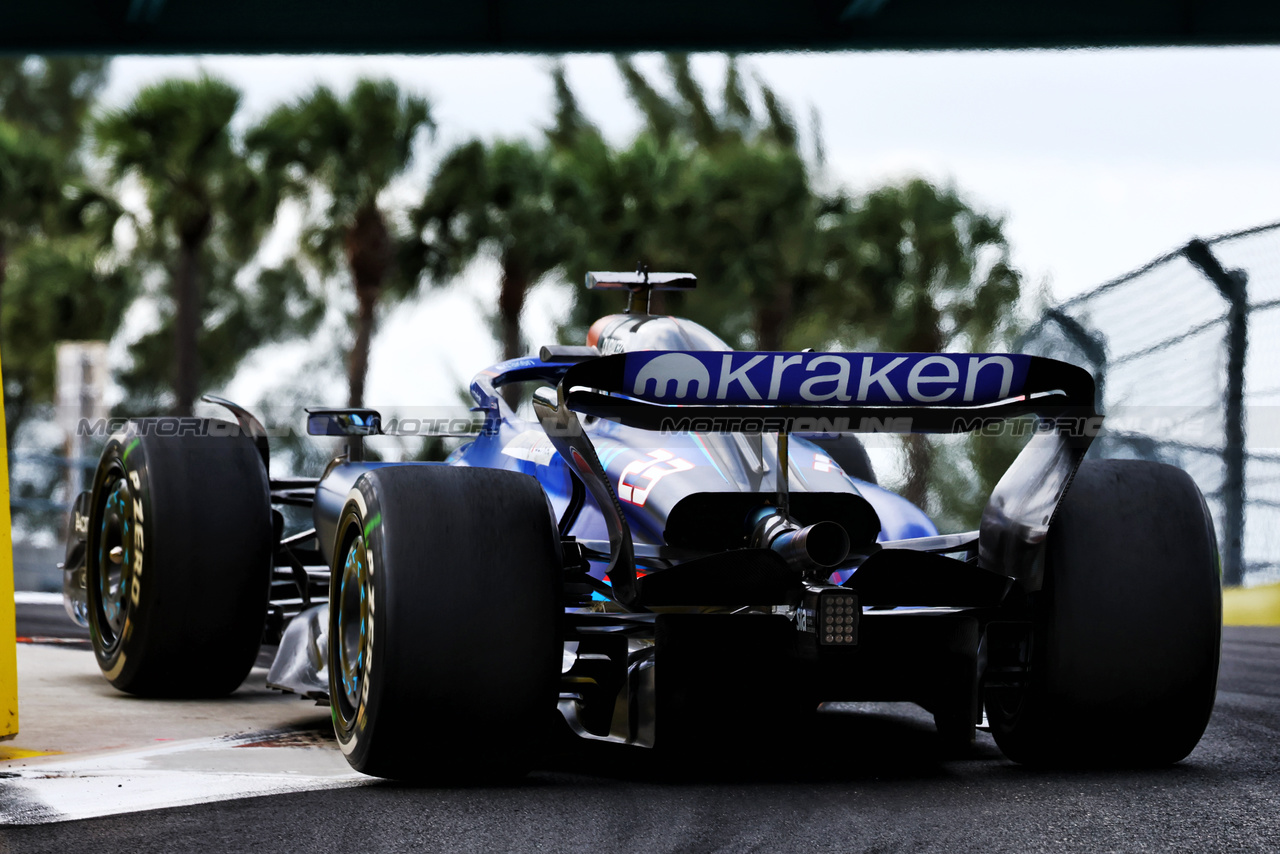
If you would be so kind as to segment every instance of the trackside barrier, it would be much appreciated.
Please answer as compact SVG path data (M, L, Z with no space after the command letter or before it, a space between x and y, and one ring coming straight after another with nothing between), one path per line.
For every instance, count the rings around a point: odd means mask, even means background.
M0 740L10 739L17 735L19 726L17 680L15 603L11 521L10 516L10 486L7 464L8 459L6 433L3 411L0 407Z
M1050 308L1015 346L1020 352L1056 358L1085 367L1094 377L1107 426L1095 444L1095 456L1150 460L1172 464L1188 472L1203 492L1218 532L1224 584L1249 589L1280 581L1280 442L1274 429L1280 387L1280 222L1203 240L1197 238L1135 271Z
M1249 588L1225 588L1223 592L1223 625L1234 626L1280 626L1280 583Z

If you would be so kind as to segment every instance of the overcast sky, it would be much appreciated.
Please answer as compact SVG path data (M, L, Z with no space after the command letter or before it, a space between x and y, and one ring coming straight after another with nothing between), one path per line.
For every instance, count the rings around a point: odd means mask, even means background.
M1055 297L1069 296L1128 271L1196 236L1208 236L1280 219L1280 113L1277 109L1280 48L944 53L766 54L742 60L778 91L807 126L811 108L819 114L831 178L858 189L916 174L956 186L974 205L1005 215L1014 258L1033 289L1046 282ZM441 133L418 167L423 175L450 144L473 135L531 136L549 121L552 95L547 58L508 56L461 57L299 57L121 58L114 61L105 99L120 105L151 79L206 70L243 88L246 122L321 81L343 90L359 75L387 76L431 98ZM451 403L454 380L466 379L497 351L475 305L490 301L497 290L492 268L472 270L461 287L397 312L383 323L371 362L369 404ZM638 125L608 56L569 57L568 76L586 112L615 139L623 142ZM527 326L535 344L550 335L561 298L549 288L531 308ZM718 90L724 60L707 54L695 58L695 69L709 90ZM234 384L250 399L263 388L261 361ZM646 55L641 66L658 71L661 58Z

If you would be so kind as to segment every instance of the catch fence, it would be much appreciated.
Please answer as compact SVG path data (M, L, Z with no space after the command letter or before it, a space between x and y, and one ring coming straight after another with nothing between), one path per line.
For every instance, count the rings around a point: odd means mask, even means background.
M1137 458L1171 463L1188 471L1206 496L1219 538L1225 584L1248 585L1280 580L1280 222L1206 240L1197 239L1135 271L1047 310L1020 342L1022 351L1062 359L1090 369L1098 383L1099 405L1108 422L1090 454L1116 458Z

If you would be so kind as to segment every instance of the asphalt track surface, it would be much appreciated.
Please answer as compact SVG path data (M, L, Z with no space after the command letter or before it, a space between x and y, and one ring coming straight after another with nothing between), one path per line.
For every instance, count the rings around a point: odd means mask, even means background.
M758 756L747 745L732 768L719 768L695 757L676 763L643 751L599 744L573 744L522 781L506 786L461 789L415 788L386 784L228 801L55 824L0 829L0 852L354 851L801 851L806 852L985 851L1211 851L1280 849L1280 628L1228 628L1225 635L1217 705L1207 733L1188 760L1167 769L1073 772L1028 770L1004 760L986 734L963 757L942 754L928 718L909 707L863 705L825 714L817 728L797 736L794 751ZM45 625L37 632L20 607L19 634L50 634Z

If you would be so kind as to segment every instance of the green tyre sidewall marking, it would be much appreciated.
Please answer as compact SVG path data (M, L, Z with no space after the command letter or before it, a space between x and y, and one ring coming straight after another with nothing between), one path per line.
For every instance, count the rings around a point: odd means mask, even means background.
M97 661L108 681L120 690L144 696L217 697L235 690L251 670L261 644L268 602L274 539L268 478L261 458L252 440L224 421L193 419L141 419L130 423L124 434L109 439L95 475L89 526L87 588L91 630ZM115 641L104 631L99 559L104 500L112 482L121 474L129 484L136 553L127 573L127 620Z
M87 547L89 570L86 575L91 639L99 666L112 684L126 684L142 663L143 652L130 643L136 630L135 611L143 609L142 602L150 600L151 591L146 582L145 521L151 514L151 500L146 488L145 457L137 437L128 432L124 437L113 437L109 439L94 477ZM132 506L125 508L135 530L134 543L138 525L143 527L141 573L136 573L133 561L126 563L124 573L126 619L117 637L107 638L100 623L106 618L101 586L102 567L100 561L102 529L101 520L110 491L120 476L128 483L128 501L140 503L143 513L140 523ZM131 589L136 578L138 601L134 603ZM108 628L107 635L117 635Z
M363 773L400 780L448 784L512 779L527 770L550 736L556 715L562 652L562 574L555 523L540 485L528 475L487 469L411 464L381 468L361 475L347 498L332 559L335 583L330 586L329 681L334 724L339 745L352 767ZM370 614L359 704L351 709L345 701L338 650L340 580L349 544L365 532Z

